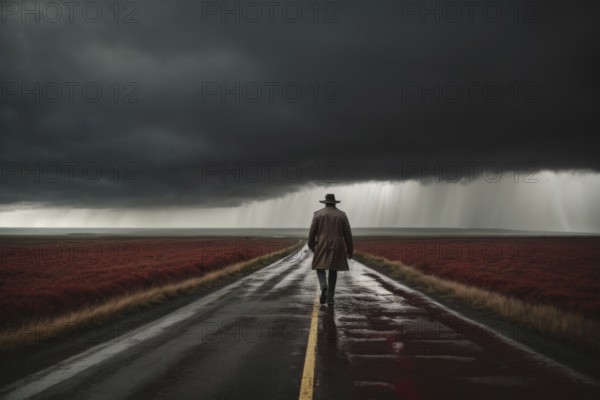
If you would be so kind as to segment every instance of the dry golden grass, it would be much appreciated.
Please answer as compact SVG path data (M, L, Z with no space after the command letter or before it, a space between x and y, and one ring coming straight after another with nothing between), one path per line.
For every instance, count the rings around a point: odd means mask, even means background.
M456 282L443 279L424 273L413 267L405 265L401 262L358 251L355 258L364 264L382 269L392 277L403 281L410 285L418 285L424 292L448 295L460 300L472 307L489 311L506 320L534 329L539 332L548 333L600 354L600 321L578 314L564 311L549 305L526 303L516 298Z
M164 301L192 291L200 287L213 284L220 280L242 272L254 266L267 264L287 255L299 248L300 242L298 244L242 262L236 263L215 271L210 272L200 277L169 283L163 286L127 293L109 300L102 304L88 307L53 318L36 321L11 330L0 331L0 350L11 350L22 346L29 345L60 336L82 328L100 325L115 318L125 312L160 303Z

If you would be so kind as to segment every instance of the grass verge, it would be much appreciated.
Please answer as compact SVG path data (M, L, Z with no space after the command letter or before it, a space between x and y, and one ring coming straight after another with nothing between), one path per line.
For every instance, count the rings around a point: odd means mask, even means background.
M446 295L456 299L471 307L493 313L503 319L564 340L578 347L600 354L600 321L575 313L564 311L549 305L526 303L516 298L426 274L413 267L406 265L399 261L395 261L356 250L355 259L411 286L416 286L425 293Z
M179 281L171 282L161 286L128 293L115 297L101 304L90 306L59 316L52 318L43 319L10 329L0 331L0 351L11 350L61 336L73 331L83 328L100 325L116 318L126 312L134 311L143 307L151 306L193 291L198 288L214 286L227 279L254 270L272 263L281 258L286 256L299 249L302 244L301 240L296 244L249 260L229 265L218 270L209 272L202 276Z

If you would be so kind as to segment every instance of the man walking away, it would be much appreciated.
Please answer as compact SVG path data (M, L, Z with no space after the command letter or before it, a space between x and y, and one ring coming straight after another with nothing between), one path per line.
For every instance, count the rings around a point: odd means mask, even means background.
M316 270L321 290L320 303L334 306L334 296L337 277L337 272L349 270L347 259L352 257L353 251L353 241L349 222L346 213L336 207L340 201L336 200L334 194L327 194L324 200L318 200L326 206L315 212L312 221L309 232L308 246L314 253L311 269ZM327 279L325 270L329 270L329 275Z

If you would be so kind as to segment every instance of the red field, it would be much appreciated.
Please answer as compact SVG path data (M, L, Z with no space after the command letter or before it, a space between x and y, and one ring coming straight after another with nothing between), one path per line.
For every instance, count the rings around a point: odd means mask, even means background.
M550 304L567 311L579 312L592 317L600 317L600 238L564 237L541 237L531 238L506 237L480 238L434 238L357 240L355 246L358 250L385 257L391 260L398 260L409 266L413 266L425 273L515 297L530 303Z
M105 300L110 297L134 290L160 285L165 283L203 275L207 272L237 262L251 259L291 245L296 241L285 239L129 239L93 239L19 238L0 241L0 323L4 325L52 316Z

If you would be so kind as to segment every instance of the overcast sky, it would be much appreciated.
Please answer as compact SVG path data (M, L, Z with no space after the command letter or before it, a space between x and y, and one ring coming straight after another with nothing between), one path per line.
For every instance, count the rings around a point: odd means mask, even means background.
M475 196L476 201L511 200L493 215L461 208L462 220L451 216L464 202L425 225L505 227L508 220L514 228L547 227L540 214L524 216L529 208L516 201L524 180L547 175L555 178L536 184L540 193L558 194L568 182L576 182L582 201L566 193L552 199L537 197L540 201L570 197L559 205L575 220L590 220L591 230L600 231L598 203L591 202L600 191L595 174L599 171L597 102L599 85L597 4L592 2L522 2L516 9L513 2L473 2L473 8L449 2L357 1L325 2L262 2L145 1L116 4L112 1L83 2L73 9L61 2L3 2L0 20L0 217L2 226L30 225L43 219L47 227L60 223L60 212L108 212L114 225L126 215L139 215L129 220L129 226L144 225L143 212L167 215L219 206L261 215L256 201L279 201L305 192L308 202L315 190L322 195L338 187L353 187L357 197L367 191L382 194L373 185L351 186L357 182L399 180L395 188L412 187L413 196ZM380 202L379 216L367 217L361 225L384 225L391 221L399 226L424 224ZM301 220L281 215L276 221L251 219L254 226L301 226ZM223 225L248 225L248 218L227 219L227 211L222 212ZM70 219L74 225L90 225L88 217ZM494 183L497 176L512 178L513 184ZM433 202L426 213L434 215L442 204ZM554 217L563 230L574 229ZM580 172L591 172L591 178L582 180Z

